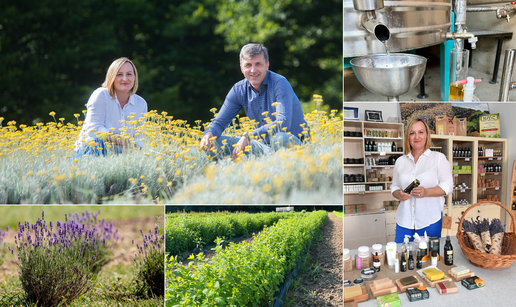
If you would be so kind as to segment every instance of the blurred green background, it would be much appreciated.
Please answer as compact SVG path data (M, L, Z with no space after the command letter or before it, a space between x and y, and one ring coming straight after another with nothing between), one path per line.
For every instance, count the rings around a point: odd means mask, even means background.
M114 59L124 56L134 60L139 74L139 93L147 102L150 110L166 111L176 119L209 121L212 117L211 108L219 109L232 85L243 78L239 66L239 53L241 46L251 42L263 43L270 51L270 69L285 76L302 102L310 102L313 94L323 95L324 103L332 109L342 109L342 2L335 0L243 0L186 0L182 1L106 0L7 0L0 3L0 117L4 117L3 125L12 120L20 124L32 125L53 120L48 114L52 111L56 111L56 118L64 117L66 122L76 123L73 113L82 113L90 95L104 80L107 69Z
M122 220L146 217L156 217L164 215L164 209L163 205L129 206L123 206L119 205L111 206L107 205L99 206L84 206L80 205L70 206L10 206L4 205L0 207L0 230L5 231L7 225L12 229L18 229L18 223L27 221L32 224L36 223L38 218L42 218L42 211L45 211L45 220L56 222L60 220L65 222L65 214L73 214L77 213L81 216L83 212L97 213L100 210L99 218L108 221Z

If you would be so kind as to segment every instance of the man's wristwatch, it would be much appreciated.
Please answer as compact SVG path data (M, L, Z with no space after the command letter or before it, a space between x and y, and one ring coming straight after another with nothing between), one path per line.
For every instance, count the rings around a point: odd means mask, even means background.
M250 139L249 133L247 130L242 136L242 137L246 137L246 138L249 143Z

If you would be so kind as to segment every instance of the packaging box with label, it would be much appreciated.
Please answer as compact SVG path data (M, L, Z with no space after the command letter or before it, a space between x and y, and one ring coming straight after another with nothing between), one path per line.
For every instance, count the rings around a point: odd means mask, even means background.
M501 137L500 128L500 120L499 113L494 113L496 114L491 114L481 115L479 120L480 124L479 123L480 129L480 136L482 137L499 138Z
M467 136L467 118L461 118L442 116L436 116L435 126L436 128L436 134L441 135Z

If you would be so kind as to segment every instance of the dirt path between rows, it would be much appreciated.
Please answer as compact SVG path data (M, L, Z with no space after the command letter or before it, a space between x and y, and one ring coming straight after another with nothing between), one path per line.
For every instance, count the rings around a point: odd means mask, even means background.
M299 286L290 288L287 295L287 300L292 302L289 306L302 306L317 307L321 306L328 307L339 307L343 305L343 219L336 218L332 213L328 213L328 220L326 225L322 229L322 239L310 248L311 259L309 264L320 265L320 273L312 282L309 277L309 272L304 273L300 271L300 273L297 278L299 281Z

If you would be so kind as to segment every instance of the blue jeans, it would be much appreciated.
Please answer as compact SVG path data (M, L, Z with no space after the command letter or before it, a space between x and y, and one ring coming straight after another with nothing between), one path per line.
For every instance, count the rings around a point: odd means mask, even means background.
M96 144L93 146L89 146L85 144L82 145L76 152L75 157L90 156L100 156L102 153L102 156L106 156L107 152L106 146L103 140L95 136L93 140ZM115 154L121 154L122 152L122 146L118 145L114 145L113 147Z
M441 219L435 223L432 224L424 228L417 230L405 228L400 226L396 223L396 230L395 243L403 243L404 241L405 235L411 235L409 241L412 242L414 238L414 234L416 233L423 238L426 230L428 237L441 237L442 229L442 214Z
M296 145L302 145L302 142L296 136L290 135L284 132L280 132L273 135L271 139L271 144L266 144L261 141L251 140L249 144L251 147L250 151L245 151L246 156L250 153L256 155L265 154L271 152L271 150L276 151L283 147L290 147ZM206 153L208 156L213 157L217 156L222 157L231 156L234 148L233 145L237 144L241 137L236 137L222 136L218 137L215 144L216 152L208 151ZM223 144L224 139L226 144Z

